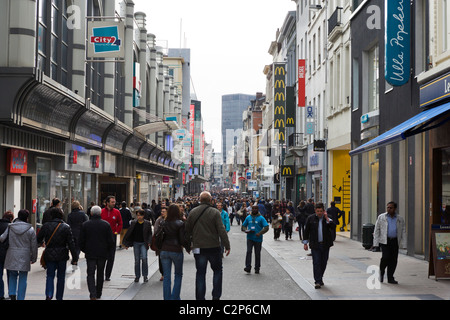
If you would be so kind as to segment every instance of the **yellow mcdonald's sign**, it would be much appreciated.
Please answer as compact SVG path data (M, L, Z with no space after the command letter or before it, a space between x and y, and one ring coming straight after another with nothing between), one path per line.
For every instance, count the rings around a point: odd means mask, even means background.
M275 109L275 115L279 114L283 115L285 114L285 110L284 106L277 106Z
M294 119L291 117L286 119L286 123L287 125L292 124L293 126L294 122Z
M285 75L285 71L284 67L276 67L275 70L275 75Z
M285 141L285 136L284 132L279 132L278 135L278 141Z
M285 94L282 92L279 92L275 93L275 101L285 101Z
M276 119L275 122L275 128L284 128L285 126L284 120L282 119Z
M291 176L292 174L292 169L289 167L284 167L282 173L283 176Z
M275 83L275 88L285 88L285 84L284 80L276 80Z

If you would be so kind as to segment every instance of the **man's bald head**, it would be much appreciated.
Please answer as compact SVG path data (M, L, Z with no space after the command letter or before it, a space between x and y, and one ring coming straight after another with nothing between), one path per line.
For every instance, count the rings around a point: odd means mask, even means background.
M200 194L200 198L199 199L201 203L203 203L210 204L212 200L212 197L210 193L206 191L204 191Z

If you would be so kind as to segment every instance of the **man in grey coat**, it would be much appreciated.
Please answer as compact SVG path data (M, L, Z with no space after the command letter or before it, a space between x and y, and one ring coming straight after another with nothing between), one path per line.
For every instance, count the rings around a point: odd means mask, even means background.
M29 215L28 210L20 210L18 213L18 217L0 237L0 242L4 242L8 237L9 245L6 255L4 268L6 269L9 275L8 289L11 300L24 300L27 286L27 279L28 273L31 269L31 264L36 262L38 254L38 250L35 231L31 224L27 223Z
M196 269L196 300L205 300L206 284L205 278L207 267L207 263L209 262L213 271L213 285L212 298L216 300L220 299L222 292L222 279L223 275L222 266L222 257L221 242L224 246L227 257L230 252L230 242L219 211L211 205L212 199L210 192L203 191L200 195L200 200L201 204L190 211L185 227L188 238L192 236L192 246L195 259Z

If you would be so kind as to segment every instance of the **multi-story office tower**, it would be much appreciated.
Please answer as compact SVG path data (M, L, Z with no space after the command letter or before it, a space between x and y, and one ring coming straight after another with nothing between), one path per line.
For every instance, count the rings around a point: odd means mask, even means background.
M236 140L239 135L237 131L242 129L243 124L242 120L242 116L244 109L245 111L250 104L250 101L255 99L255 95L239 94L231 94L227 95L222 95L222 146L223 162L226 163L226 156L231 147L236 144Z

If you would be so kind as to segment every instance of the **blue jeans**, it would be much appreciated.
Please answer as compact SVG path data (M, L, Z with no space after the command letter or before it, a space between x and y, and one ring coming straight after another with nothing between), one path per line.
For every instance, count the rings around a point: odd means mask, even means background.
M65 283L66 268L67 260L61 261L50 261L46 262L47 268L47 273L45 294L47 298L53 298L54 294L54 279L56 274L57 279L56 294L56 300L62 300L63 298Z
M209 260L211 267L213 271L213 283L212 298L216 300L220 299L222 292L222 281L223 275L222 262L222 258L221 247L214 248L200 249L200 254L195 254L196 274L196 300L205 300L206 286L206 278L207 264Z
M147 249L146 244L143 242L134 242L133 245L134 254L135 262L135 275L138 279L141 275L141 261L142 263L142 276L147 277L148 275L148 268Z
M17 297L17 300L25 300L25 297L27 285L27 280L28 272L26 271L20 271L8 270L9 276L8 288L9 294L11 297L13 295Z
M252 241L254 240L247 239L247 247L246 258L245 262L246 268L251 269L252 253L253 248L254 248L255 254L255 270L259 271L261 264L261 256L262 242Z
M323 245L324 244L319 244L319 247L315 249L311 248L311 250L313 261L313 272L315 283L319 283L319 284L324 280L322 280L327 264L327 263L329 256L329 252L330 248Z
M164 279L163 280L163 294L164 300L181 300L180 296L182 280L183 272L183 265L184 257L183 252L160 251L160 256L163 272ZM172 262L175 267L174 278L174 282L173 289L171 289L171 272Z

